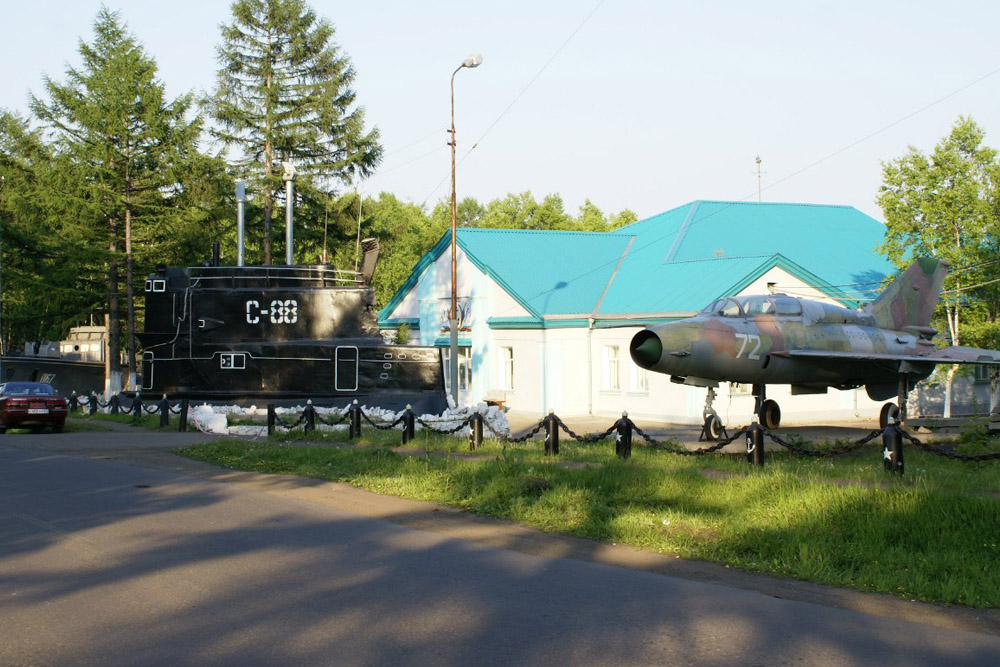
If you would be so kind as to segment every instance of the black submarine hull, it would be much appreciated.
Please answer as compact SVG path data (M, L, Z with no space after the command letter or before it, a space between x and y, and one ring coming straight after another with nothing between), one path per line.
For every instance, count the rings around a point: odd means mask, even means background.
M5 356L0 359L0 376L3 382L18 381L34 381L49 383L61 394L68 397L74 392L80 395L103 392L105 384L105 363L62 359L55 357L29 356Z
M146 280L145 331L139 335L144 347L142 363L142 395L154 397L186 398L246 404L266 399L277 403L302 403L311 399L314 404L344 406L355 400L364 405L397 410L409 405L421 413L440 413L447 407L441 353L439 348L388 344L379 335L371 288L325 266L275 266L271 267L199 267L165 269Z

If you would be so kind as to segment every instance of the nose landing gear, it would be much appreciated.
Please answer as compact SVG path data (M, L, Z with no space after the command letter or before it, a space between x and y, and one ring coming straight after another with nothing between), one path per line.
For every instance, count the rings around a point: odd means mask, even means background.
M726 430L721 420L712 405L716 395L714 387L709 387L706 398L705 406L703 410L703 427L699 440L712 441L716 441L721 437L727 437Z

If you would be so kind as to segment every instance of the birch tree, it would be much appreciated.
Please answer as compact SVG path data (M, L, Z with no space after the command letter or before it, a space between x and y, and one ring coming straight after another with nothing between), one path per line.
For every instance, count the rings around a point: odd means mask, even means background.
M952 345L961 345L963 338L963 328L970 287L983 278L984 249L990 246L991 231L994 227L992 196L997 152L983 145L984 131L971 118L960 117L953 126L949 135L941 140L928 156L911 146L903 157L883 163L883 182L877 200L886 219L886 237L878 249L898 267L903 269L914 257L931 256L949 261L950 269L939 305ZM946 371L944 417L950 417L952 384L957 367L953 366Z

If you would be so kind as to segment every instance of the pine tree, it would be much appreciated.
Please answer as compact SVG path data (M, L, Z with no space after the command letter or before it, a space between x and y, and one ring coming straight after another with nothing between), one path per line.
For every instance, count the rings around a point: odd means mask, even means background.
M95 21L93 43L79 43L82 68L67 67L65 84L44 77L47 101L31 96L31 109L51 131L64 182L62 191L49 202L53 208L63 206L75 212L72 219L66 221L68 234L76 234L84 248L89 245L95 231L100 229L107 275L107 310L109 317L109 350L112 391L120 388L120 261L125 260L126 307L129 336L128 355L129 371L135 373L135 330L133 244L133 226L140 221L146 228L168 224L174 213L167 198L179 187L177 173L195 153L200 120L186 120L193 100L190 94L167 102L163 84L156 78L157 66L119 19L119 15L102 8Z
M282 191L281 161L291 161L298 172L297 188L305 192L324 193L331 189L331 181L349 183L352 177L367 177L381 160L378 130L364 131L364 108L355 106L354 69L334 41L334 29L328 21L319 18L302 0L237 0L232 4L233 22L222 29L222 43L218 50L219 69L216 92L207 104L220 127L214 134L227 146L239 147L241 154L239 165L258 194L263 212L263 242L264 264L271 264L271 225L275 201Z

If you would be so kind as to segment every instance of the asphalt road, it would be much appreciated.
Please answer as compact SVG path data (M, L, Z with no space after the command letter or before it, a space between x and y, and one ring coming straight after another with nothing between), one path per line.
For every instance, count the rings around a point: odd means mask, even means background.
M199 436L127 432L106 434L6 435L0 440L0 664L134 664L527 665L803 664L996 665L1000 660L1000 634L972 632L944 623L929 624L776 597L756 591L569 557L551 557L491 546L489 534L478 540L463 539L433 528L433 517L415 521L406 502L345 490L338 485L212 471L162 453L172 443L195 441ZM366 503L383 507L378 519L361 507ZM500 524L483 523L483 532L504 532ZM424 505L421 514L433 515L435 508Z

